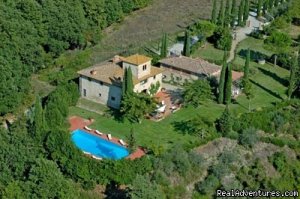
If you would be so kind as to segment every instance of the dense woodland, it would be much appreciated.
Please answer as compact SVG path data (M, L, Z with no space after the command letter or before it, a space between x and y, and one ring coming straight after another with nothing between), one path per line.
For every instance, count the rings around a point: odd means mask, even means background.
M1 2L0 9L0 16L1 20L0 27L0 36L1 40L0 53L1 80L0 91L0 116L15 110L20 104L30 89L29 82L30 75L52 64L53 58L57 57L66 50L78 48L84 48L97 42L101 37L101 30L115 22L119 22L127 14L133 11L144 7L149 4L150 0L97 0L43 1L33 0L17 1L10 0Z
M278 52L278 65L292 70L288 81L291 86L286 90L289 96L286 100L268 107L250 111L239 115L233 115L227 105L221 116L214 123L194 114L185 122L178 125L184 133L189 133L201 138L202 144L217 138L223 139L234 145L233 151L225 150L212 157L205 157L191 146L176 145L172 150L160 150L148 149L148 155L135 161L123 160L115 161L109 160L97 161L82 155L81 151L75 147L70 138L66 119L69 114L69 107L75 105L79 97L77 85L73 80L59 83L54 91L44 98L36 97L34 105L28 109L25 115L21 115L6 129L0 127L0 198L96 198L88 192L98 185L105 186L107 198L171 198L169 199L186 197L186 188L191 182L195 190L189 198L214 198L216 189L220 188L226 190L237 188L276 190L300 190L300 134L300 103L297 95L299 91L300 60L295 57L291 60L287 51ZM89 0L43 1L28 0L12 1L0 3L0 68L0 116L14 112L23 102L31 88L29 82L31 75L51 65L54 59L67 50L87 48L101 40L101 31L106 27L121 20L126 14L149 5L150 0ZM231 67L223 60L223 80L219 85L212 79L199 80L192 83L184 84L184 106L199 107L209 99L222 104L230 104L231 81L230 77ZM189 49L189 32L202 33L204 38L214 40L216 47L226 51L231 44L230 29L230 19L222 19L222 13L218 18L215 10L214 22L200 22L189 28L185 35L185 55L188 56L193 49ZM137 123L147 109L127 115L132 107L155 105L151 98L129 92L132 86L128 83L124 99L121 112L130 120ZM265 144L276 149L265 161L275 169L271 176L262 160L257 157L255 151L259 146ZM287 47L281 41L287 38L280 34L265 31L254 36L265 34L269 36L266 40L266 45ZM295 10L300 8L298 3L292 10L286 10L280 16L287 23L300 18ZM251 90L248 77L243 77L244 95L251 100ZM250 50L248 50L244 70L245 74L249 73ZM132 132L131 148L135 148L135 138ZM271 25L271 29L280 23L275 20ZM165 51L167 46L165 33L163 42ZM216 91L222 89L222 96ZM239 23L243 26L244 21L240 19ZM127 77L131 75L131 71L127 71ZM223 7L229 12L226 3ZM239 14L236 5L235 15ZM245 13L240 10L240 17ZM120 190L120 185L126 186ZM223 53L226 61L227 54Z

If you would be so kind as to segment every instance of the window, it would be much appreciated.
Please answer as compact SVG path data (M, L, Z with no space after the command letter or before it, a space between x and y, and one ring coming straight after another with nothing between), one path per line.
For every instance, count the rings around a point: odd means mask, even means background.
M154 74L153 79L156 79L156 75L155 76Z
M101 97L101 93L99 93L99 97Z
M88 81L91 81L91 79L92 78L88 77Z
M144 72L147 68L147 65L143 65L143 70Z
M86 89L83 89L83 96L86 97Z
M148 79L146 79L140 82L141 85L146 84Z
M103 83L104 82L100 81L100 85L103 85Z
M113 101L115 101L115 97L112 96L111 99Z

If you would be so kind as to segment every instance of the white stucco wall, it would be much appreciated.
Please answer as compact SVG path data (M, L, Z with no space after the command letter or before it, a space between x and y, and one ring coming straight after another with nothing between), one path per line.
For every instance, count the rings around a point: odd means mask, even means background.
M138 65L134 65L126 62L123 62L123 68L129 68L130 66L133 76L134 76L138 78L141 78L146 75L150 74L151 70L151 61L147 62L137 66ZM143 70L143 66L146 65L146 70Z
M80 93L81 97L85 98L89 100L103 104L117 109L120 107L121 99L122 95L122 91L120 87L104 83L102 85L100 81L99 81L91 79L90 80L86 77L81 76L79 79L79 83ZM84 89L86 89L86 96L84 96ZM116 100L112 100L112 97L116 98L114 99Z
M160 91L162 84L162 74L159 74L155 76L155 79L154 77L150 77L148 78L146 83L142 83L142 82L139 83L134 86L134 92L138 92L139 93L145 90L146 88L147 92L151 86L151 84L155 84L154 85L158 82L160 83L160 87L158 91Z

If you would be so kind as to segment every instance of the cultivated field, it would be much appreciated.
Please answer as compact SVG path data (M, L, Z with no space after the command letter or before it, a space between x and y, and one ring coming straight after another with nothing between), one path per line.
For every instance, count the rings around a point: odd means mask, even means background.
M170 33L175 33L181 30L198 19L203 18L210 18L212 0L153 0L152 5L142 10L138 11L127 17L119 24L112 26L105 30L104 37L101 43L93 48L92 62L97 62L109 58L118 53L129 54L138 51L140 47L152 41L160 38L163 32Z

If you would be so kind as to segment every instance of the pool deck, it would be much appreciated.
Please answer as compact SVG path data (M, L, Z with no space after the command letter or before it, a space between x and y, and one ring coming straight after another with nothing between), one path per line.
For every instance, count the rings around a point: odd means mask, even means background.
M107 134L103 133L103 135L100 135L95 132L95 128L90 131L89 131L83 128L90 125L95 121L85 119L78 116L73 116L69 118L70 127L69 130L73 131L77 129L80 129L88 133L101 137L101 138L109 141L124 147L127 147L125 146L124 146L120 143L118 138L112 136L112 138L113 139L109 140ZM126 159L128 159L133 160L141 157L145 155L145 151L140 147L138 147L136 151L130 154Z

